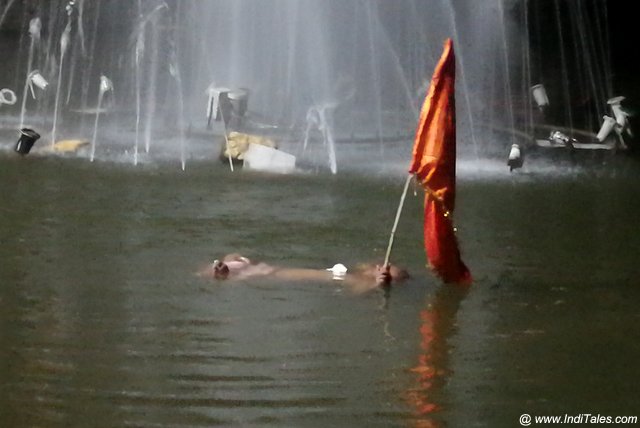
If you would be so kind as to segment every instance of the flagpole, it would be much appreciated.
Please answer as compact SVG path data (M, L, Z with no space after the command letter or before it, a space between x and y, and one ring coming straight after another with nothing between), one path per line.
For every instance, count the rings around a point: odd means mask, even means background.
M409 174L407 177L404 188L397 211L394 223L392 229L386 253L383 266L388 266L390 257L395 235L401 214L408 189L413 175Z
M226 144L226 148L229 162L230 169L233 173L234 170L232 158L227 131L226 121L224 115L224 109L222 105L220 105L220 110L221 118L223 122L224 126L224 136Z

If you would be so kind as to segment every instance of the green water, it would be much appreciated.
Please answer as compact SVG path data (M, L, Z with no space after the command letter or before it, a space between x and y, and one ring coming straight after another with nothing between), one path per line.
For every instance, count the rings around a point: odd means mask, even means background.
M7 151L0 156L0 427L132 426L347 426L518 426L519 414L545 415L591 413L637 416L640 344L639 262L640 165L632 161L565 172L554 168L486 174L467 164L459 179L456 217L463 256L477 280L466 294L444 288L423 266L421 195L408 197L392 258L407 267L414 277L385 300L380 292L355 297L338 283L281 283L266 281L230 285L200 279L193 274L214 258L233 251L283 266L320 267L383 259L404 178L400 175L302 173L285 177L236 171L208 162L189 165L184 173L177 166L91 163L81 159L21 158Z

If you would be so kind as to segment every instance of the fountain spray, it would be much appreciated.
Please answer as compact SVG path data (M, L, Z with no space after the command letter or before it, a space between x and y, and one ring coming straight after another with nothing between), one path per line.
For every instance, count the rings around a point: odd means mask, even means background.
M22 129L24 126L24 119L26 111L26 102L28 89L31 88L32 97L34 95L32 86L32 78L35 76L34 71L31 71L35 46L40 40L41 24L41 19L38 17L31 19L29 26L30 44L29 49L27 71L27 78L26 78L22 97L21 112L19 128L17 129ZM44 86L46 89L46 80ZM39 74L35 69L35 73Z
M335 147L335 140L333 136L331 119L334 111L338 104L336 103L329 103L310 107L306 115L307 125L303 146L303 153L306 149L309 138L310 132L314 127L322 133L323 139L323 143L327 149L329 167L333 175L337 173L337 163Z
M92 139L91 148L90 161L93 162L95 154L96 143L99 118L101 110L101 106L103 99L104 94L109 91L113 91L113 84L111 80L105 76L101 74L100 80L98 100L96 111L96 116L94 126L94 130Z
M68 17L67 22L60 39L60 60L58 74L58 82L56 90L56 94L54 104L54 113L51 142L51 148L53 149L55 142L57 123L58 118L59 100L61 91L62 75L65 54L68 48L70 41L71 26L75 3L75 0L72 0L67 4L66 9Z
M184 172L186 165L185 155L184 114L184 102L182 84L182 80L178 63L176 48L171 51L171 58L169 66L169 72L174 78L176 82L178 101L178 129L180 142L181 164L182 169ZM225 134L226 136L226 129Z
M139 133L141 110L141 88L140 90L141 72L140 63L144 53L145 42L144 29L143 27L139 32L136 40L135 53L135 72L136 94L136 114L135 131L134 154L134 165L137 165L138 159Z
M137 165L139 148L140 128L140 124L142 111L141 84L142 62L145 53L146 43L146 27L149 22L153 20L158 13L169 8L166 2L162 2L148 13L146 16L140 15L140 19L135 32L135 74L136 96L136 118L135 133L134 156L134 165ZM152 108L155 101L153 95L155 91L157 68L157 61L158 51L157 41L158 29L154 24L153 29L152 61L150 73L150 89L147 101L147 116L145 134L145 152L148 153L150 149L151 121Z

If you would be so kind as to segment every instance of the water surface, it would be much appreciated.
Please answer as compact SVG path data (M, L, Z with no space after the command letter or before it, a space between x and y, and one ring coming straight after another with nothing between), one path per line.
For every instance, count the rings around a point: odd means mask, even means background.
M509 176L502 164L497 168L477 162L461 163L456 218L463 255L477 281L467 293L443 287L423 266L421 195L408 197L392 258L412 271L413 278L385 299L381 291L355 296L339 283L281 283L266 280L232 285L200 279L193 274L214 258L235 251L279 265L317 268L383 259L403 181L402 175L345 173L334 176L317 172L281 176L235 171L210 162L191 163L185 172L172 164L133 165L36 156L20 158L7 151L0 154L0 426L348 426L516 426L520 413L633 415L638 410L637 393L640 311L638 307L640 180L637 163L628 159L584 168L533 167Z

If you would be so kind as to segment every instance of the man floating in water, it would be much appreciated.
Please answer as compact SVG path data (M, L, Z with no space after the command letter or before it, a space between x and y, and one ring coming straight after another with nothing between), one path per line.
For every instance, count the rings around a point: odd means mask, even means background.
M222 260L216 260L198 273L200 276L218 280L229 280L233 281L257 278L270 278L292 282L311 281L319 282L340 281L351 288L354 292L361 293L381 287L388 287L395 285L409 278L407 271L394 265L380 266L372 264L360 264L350 271L342 264L336 264L332 268L324 269L293 268L275 267L263 262L255 262L239 254L234 253L226 255Z

